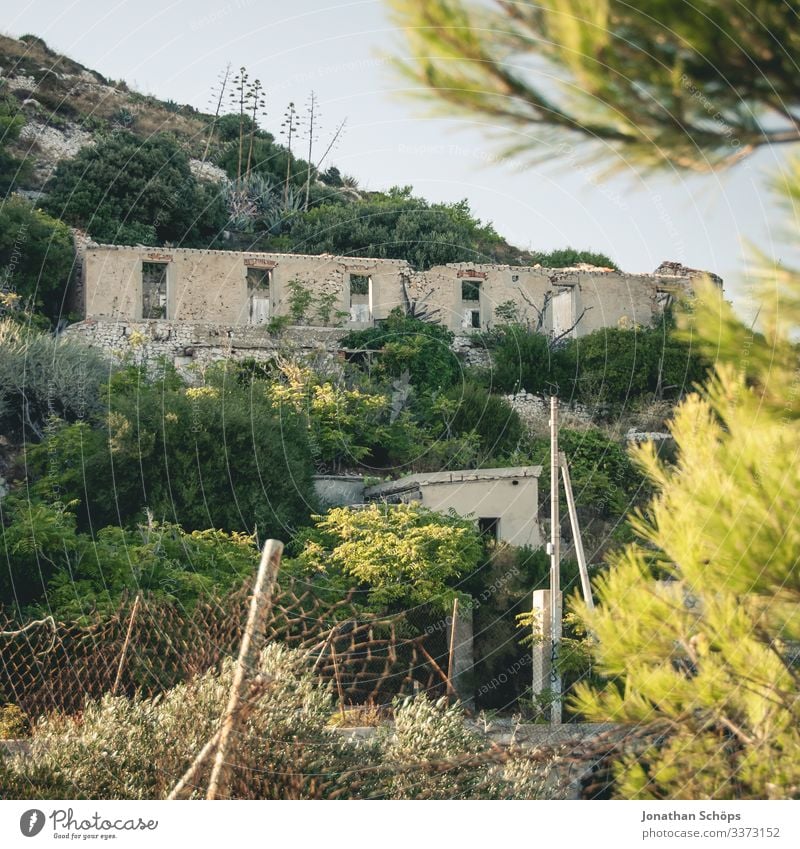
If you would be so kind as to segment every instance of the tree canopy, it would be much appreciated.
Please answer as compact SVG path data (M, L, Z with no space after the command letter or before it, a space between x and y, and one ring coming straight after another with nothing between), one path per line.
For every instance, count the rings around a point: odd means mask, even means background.
M347 204L324 204L297 218L290 231L292 250L298 252L404 259L417 269L426 269L434 265L458 261L492 261L496 251L507 251L508 247L490 224L484 224L473 216L467 201L433 204L412 195L411 187L403 187Z

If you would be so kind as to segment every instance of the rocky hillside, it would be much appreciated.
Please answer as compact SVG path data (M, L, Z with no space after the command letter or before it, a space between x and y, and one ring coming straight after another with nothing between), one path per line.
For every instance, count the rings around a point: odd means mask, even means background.
M191 153L202 150L209 119L190 106L164 101L129 90L124 81L114 81L50 49L44 41L34 36L24 36L18 40L0 34L0 92L12 96L17 102L26 122L10 152L32 164L32 168L24 183L18 187L23 191L39 191L59 160L73 157L82 147L92 144L97 133L117 128L134 130L137 135L146 137L159 132L169 132L179 138Z

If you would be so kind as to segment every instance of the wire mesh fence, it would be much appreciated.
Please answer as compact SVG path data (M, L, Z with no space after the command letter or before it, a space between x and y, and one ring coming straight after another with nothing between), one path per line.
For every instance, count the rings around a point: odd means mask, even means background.
M62 623L50 618L24 621L0 614L0 702L17 704L29 717L53 711L79 713L87 699L97 699L107 693L151 697L210 669L219 668L224 658L235 656L241 642L251 589L244 584L226 596L203 598L190 607L143 595L124 599L112 613L96 614L79 623ZM424 691L435 697L446 693L448 656L445 634L426 627L432 615L423 609L384 617L364 613L350 596L333 601L325 600L308 585L284 577L276 592L266 626L266 638L308 652L317 676L335 687L342 704L386 704L395 695Z

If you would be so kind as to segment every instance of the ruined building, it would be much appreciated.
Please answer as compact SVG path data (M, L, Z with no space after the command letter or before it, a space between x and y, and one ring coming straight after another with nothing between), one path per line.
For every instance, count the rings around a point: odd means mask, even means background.
M305 344L332 347L345 331L373 326L398 306L416 315L442 323L464 340L503 321L518 320L556 340L584 335L600 328L651 324L674 295L687 292L701 272L665 262L653 274L630 274L589 266L559 269L488 264L454 263L417 272L401 260L171 248L112 246L84 243L80 248L81 273L72 306L84 319L69 329L93 345L118 350L131 340L182 362L202 362L222 356L269 356L279 329Z

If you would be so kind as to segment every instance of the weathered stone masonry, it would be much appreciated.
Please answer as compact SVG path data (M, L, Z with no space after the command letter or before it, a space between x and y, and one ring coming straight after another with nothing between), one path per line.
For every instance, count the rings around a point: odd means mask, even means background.
M667 262L652 274L629 274L588 266L560 269L455 262L417 273L404 261L397 260L168 248L109 246L85 243L79 246L81 276L74 305L85 319L68 330L83 337L88 343L112 351L137 346L148 353L201 363L226 356L268 358L276 348L275 323L290 315L293 291L299 287L311 296L300 326L288 332L303 347L335 348L343 332L374 325L399 306L422 311L459 335L459 349L469 348L469 337L511 316L554 339L584 335L600 328L650 324L674 295L687 292L700 272Z

